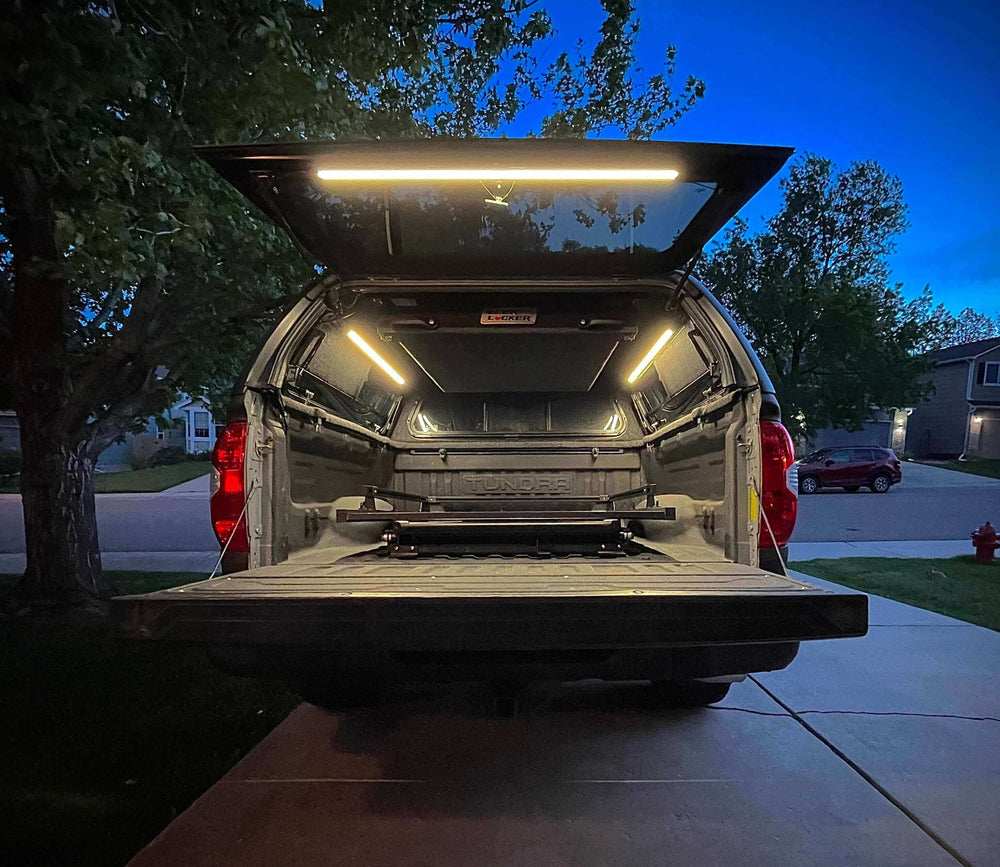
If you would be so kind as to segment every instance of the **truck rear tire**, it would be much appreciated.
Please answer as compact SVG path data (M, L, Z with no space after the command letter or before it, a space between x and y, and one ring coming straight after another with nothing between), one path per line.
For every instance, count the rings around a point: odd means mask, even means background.
M671 708L697 707L711 705L724 699L732 684L728 682L706 682L694 680L657 680L650 683L655 701L659 705Z

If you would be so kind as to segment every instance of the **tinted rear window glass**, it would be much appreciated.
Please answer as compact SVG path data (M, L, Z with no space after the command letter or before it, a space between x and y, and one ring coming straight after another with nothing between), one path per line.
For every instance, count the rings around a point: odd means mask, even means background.
M526 181L487 184L477 181L456 181L444 188L407 183L392 186L350 185L350 189L311 177L296 176L277 180L279 198L309 202L310 216L357 255L368 261L371 271L391 266L394 257L433 259L440 256L487 254L553 254L568 258L589 253L641 254L667 249L713 196L716 183L674 181L652 185L638 183L607 185L593 183L574 186Z

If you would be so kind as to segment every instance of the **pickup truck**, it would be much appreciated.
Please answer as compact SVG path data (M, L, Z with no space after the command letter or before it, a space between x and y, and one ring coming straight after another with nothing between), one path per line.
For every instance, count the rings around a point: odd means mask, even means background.
M796 517L792 447L770 379L730 314L691 273L701 248L789 158L787 148L690 143L522 140L315 143L206 147L199 153L325 270L270 334L235 391L228 422L213 453L212 521L222 549L222 575L196 584L113 601L120 630L130 637L203 643L229 671L286 679L308 695L393 680L648 680L681 704L713 703L747 673L786 667L802 641L864 635L868 602L863 594L828 592L786 575L783 560Z

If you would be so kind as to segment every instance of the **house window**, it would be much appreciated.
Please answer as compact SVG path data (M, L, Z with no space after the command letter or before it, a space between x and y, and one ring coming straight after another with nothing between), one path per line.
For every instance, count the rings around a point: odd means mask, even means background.
M194 438L209 438L210 434L209 430L211 422L211 417L209 413L205 412L194 412Z
M996 386L1000 385L1000 362L987 362L984 366L984 371L983 384L988 385Z

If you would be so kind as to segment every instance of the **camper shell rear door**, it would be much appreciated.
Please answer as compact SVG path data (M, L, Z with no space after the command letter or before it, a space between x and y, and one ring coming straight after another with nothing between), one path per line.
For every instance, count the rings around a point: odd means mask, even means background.
M198 154L293 238L306 255L336 273L341 280L477 278L658 277L683 267L783 165L793 150L780 147L675 142L433 139L402 142L268 144L202 147Z

